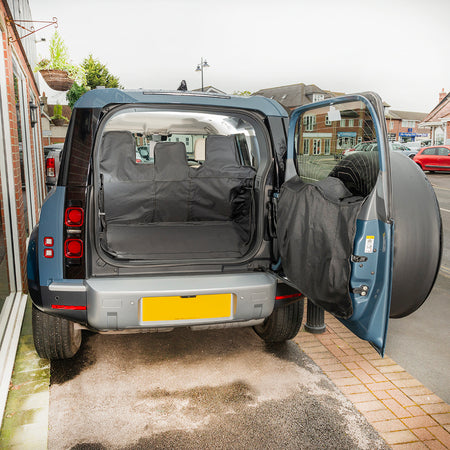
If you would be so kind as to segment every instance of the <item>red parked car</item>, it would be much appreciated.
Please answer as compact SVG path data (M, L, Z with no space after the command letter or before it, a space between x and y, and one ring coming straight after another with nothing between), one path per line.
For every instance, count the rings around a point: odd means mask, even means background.
M450 146L439 145L441 146L435 146L425 147L420 150L417 155L413 158L416 163L422 168L422 170L431 172L438 171L450 171Z

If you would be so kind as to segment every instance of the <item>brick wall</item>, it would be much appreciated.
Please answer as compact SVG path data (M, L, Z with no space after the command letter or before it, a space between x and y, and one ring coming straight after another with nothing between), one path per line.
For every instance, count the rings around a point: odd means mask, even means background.
M11 140L10 145L12 164L12 172L7 175L14 178L14 191L10 197L14 198L17 217L16 227L18 236L19 256L23 289L26 293L26 246L28 219L24 210L26 200L25 193L22 187L25 183L21 171L21 161L18 136L19 130L16 112L16 102L14 84L13 59L14 57L22 72L25 85L23 90L25 98L23 100L25 107L23 112L25 117L22 124L22 132L29 137L28 145L23 144L24 156L29 155L26 159L29 163L30 183L27 187L33 205L27 213L31 214L32 207L37 213L39 209L38 177L43 175L37 171L35 153L38 149L34 141L33 130L30 123L30 114L28 106L30 101L30 90L38 100L39 94L33 73L27 62L23 49L19 42L9 43L8 37L16 38L14 31L11 24L6 24L6 32L2 32L2 53L5 72L7 97L3 101L7 102L9 116L4 118L4 127L9 127ZM7 12L3 2L0 2L0 14L3 23L7 23ZM4 217L2 212L2 223L5 228Z

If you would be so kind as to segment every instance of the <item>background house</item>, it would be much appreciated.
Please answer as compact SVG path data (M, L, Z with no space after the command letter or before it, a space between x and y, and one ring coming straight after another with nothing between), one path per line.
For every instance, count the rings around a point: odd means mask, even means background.
M251 95L259 95L276 100L278 102L288 111L290 111L298 107L315 102L340 95L339 94L324 90L315 85L306 85L302 82L297 84L261 89Z
M421 126L425 126L431 128L431 137L432 145L450 145L450 93L446 93L443 88L439 95L439 102L436 106L422 121Z
M193 89L193 92L201 92L215 94L226 94L225 92L218 89L213 86L204 86L203 88L203 92L201 88Z
M427 115L426 113L415 112L394 110L390 110L386 112L387 131L388 131L389 140L394 141L398 141L404 143L418 141L425 141L430 139L430 128L422 126L421 123Z

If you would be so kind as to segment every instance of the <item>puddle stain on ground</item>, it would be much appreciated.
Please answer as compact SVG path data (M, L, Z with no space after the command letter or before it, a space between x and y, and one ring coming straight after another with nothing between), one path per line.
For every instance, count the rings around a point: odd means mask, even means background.
M215 387L204 387L200 386L196 388L183 391L176 391L172 392L159 388L153 391L148 392L148 398L159 399L169 398L180 399L188 399L198 404L203 405L213 403L223 404L244 403L255 399L251 388L246 382L237 381L226 385Z

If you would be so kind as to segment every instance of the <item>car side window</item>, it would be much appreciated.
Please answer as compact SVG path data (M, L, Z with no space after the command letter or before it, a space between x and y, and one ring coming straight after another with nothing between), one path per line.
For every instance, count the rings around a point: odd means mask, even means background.
M435 155L436 153L436 148L427 148L429 149L425 149L422 154L425 155Z
M443 156L448 156L450 154L450 150L449 149L444 147L440 147L439 149L438 147L438 155Z

